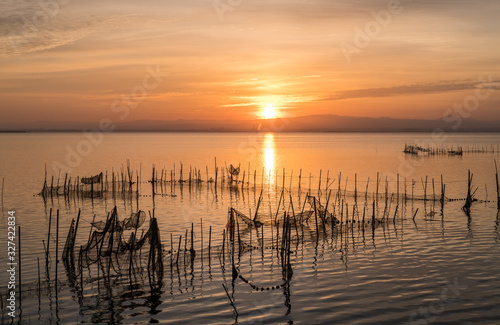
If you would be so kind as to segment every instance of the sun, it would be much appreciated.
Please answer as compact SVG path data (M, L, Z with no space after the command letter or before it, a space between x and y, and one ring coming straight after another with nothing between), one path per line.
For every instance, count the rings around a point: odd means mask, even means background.
M276 118L278 114L273 104L266 104L266 105L262 110L261 114L263 118L269 119Z

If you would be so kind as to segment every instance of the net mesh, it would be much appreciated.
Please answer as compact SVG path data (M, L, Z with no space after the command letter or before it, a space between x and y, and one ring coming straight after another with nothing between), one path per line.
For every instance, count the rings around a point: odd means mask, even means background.
M83 268L89 268L95 264L109 275L135 275L147 271L149 279L156 282L161 281L163 274L163 258L159 227L156 218L151 218L148 230L142 229L138 236L139 228L145 223L146 215L144 211L139 211L120 222L115 208L108 216L105 222L96 222L92 223L93 228L86 244L81 246L76 260L74 250L78 222L72 221L68 234L63 252L63 260L68 269L68 273L75 274L81 273Z

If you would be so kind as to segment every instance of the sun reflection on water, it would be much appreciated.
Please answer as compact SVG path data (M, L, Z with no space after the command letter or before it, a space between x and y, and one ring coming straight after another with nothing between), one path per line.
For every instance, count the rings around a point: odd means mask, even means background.
M267 179L267 184L273 184L275 169L275 139L273 133L266 133L264 136L263 146L264 158L263 156L265 170L265 174Z

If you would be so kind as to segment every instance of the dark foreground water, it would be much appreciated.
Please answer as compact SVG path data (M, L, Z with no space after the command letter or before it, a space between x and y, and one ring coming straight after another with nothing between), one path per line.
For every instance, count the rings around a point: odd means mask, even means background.
M499 232L494 160L500 158L498 153L467 153L462 156L409 156L402 153L405 143L429 143L439 147L466 146L497 151L500 138L497 134L451 134L445 143L437 143L427 134L114 134L90 140L82 134L59 134L1 134L0 139L0 178L5 178L1 222L5 234L0 237L1 265L7 265L8 211L16 211L16 224L22 228L22 281L21 306L16 305L16 318L21 324L42 323L86 323L143 324L153 322L172 324L316 324L349 323L369 324L410 323L496 324L500 317ZM62 262L58 264L58 294L55 290L55 225L51 225L49 274L45 274L45 255L50 209L60 211L60 252L64 245L71 220L81 211L80 227L76 239L76 247L87 243L92 219L103 220L115 205L121 220L137 210L154 211L159 224L163 253L164 275L158 286L149 286L146 263L140 264L133 282L127 275L104 278L94 267L83 273L83 283L73 282ZM110 182L107 193L94 197L35 196L42 188L46 165L48 181L64 183L66 173L73 179L107 172L108 179L127 171L127 158L135 180L139 173L139 192L112 191ZM340 218L351 220L347 225L331 227L331 223L317 225L313 216L309 222L292 226L289 264L292 271L285 276L276 236L277 223L285 212L296 213L313 208L305 201L309 191ZM231 253L221 251L228 210L231 206L248 215L255 213L261 192L263 198L258 212L264 228L249 228L240 220L240 239L245 249L235 253L234 264L239 276L233 281ZM240 182L245 171L246 182L229 191L227 184L206 182L215 176L215 157L218 168L241 165ZM467 191L467 169L474 173L473 184L476 199L468 216L461 210ZM6 307L8 275L5 270L0 274L4 322L10 322ZM443 207L439 201L422 201L427 176L427 198L441 195L441 175L446 185L446 199ZM169 183L171 179L179 180L181 163L183 180L189 180L189 170L198 169L202 183ZM371 219L374 200L376 217L387 221L374 227L360 221ZM162 182L157 184L153 199L151 182L153 163ZM194 259L189 251L191 224L194 228ZM40 295L38 289L37 256L41 267ZM176 253L182 234L181 253ZM208 257L209 239L212 253ZM379 181L377 202L377 173Z

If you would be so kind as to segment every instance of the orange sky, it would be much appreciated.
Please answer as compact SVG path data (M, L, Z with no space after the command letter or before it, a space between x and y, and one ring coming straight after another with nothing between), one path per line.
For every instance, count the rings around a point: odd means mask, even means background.
M448 110L477 96L477 88L486 87L470 117L483 120L500 120L500 82L500 42L500 2L495 0L463 1L390 1L286 0L232 0L140 1L125 0L95 1L42 0L3 4L0 25L0 124L24 124L36 121L98 121L103 118L120 116L126 121L149 119L239 119L260 118L262 109L272 103L280 116L298 116L314 114L333 114L357 116L439 119ZM129 112L122 115L125 106ZM482 76L487 82L478 81Z

